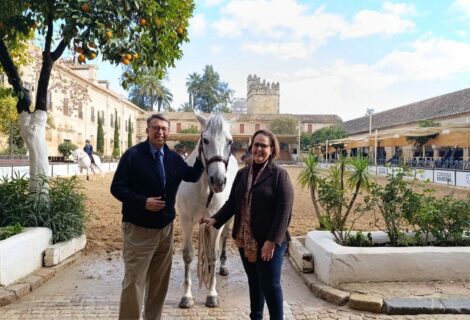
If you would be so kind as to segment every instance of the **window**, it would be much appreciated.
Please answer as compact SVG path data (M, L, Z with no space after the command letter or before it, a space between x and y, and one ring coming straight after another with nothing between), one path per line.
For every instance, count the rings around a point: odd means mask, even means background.
M308 133L312 133L312 124L308 124Z
M125 132L128 132L128 121L124 121L125 123Z
M95 112L94 107L91 107L91 118L90 118L92 122L95 122Z
M177 125L176 132L179 133L181 132L181 123L177 123Z
M260 124L255 124L255 131L261 130L260 129Z
M69 116L70 114L69 106L69 102L68 98L64 98L63 103L63 113L65 116Z
M244 132L244 124L240 124L240 134L243 134Z
M79 119L83 119L83 107L81 104L78 109L78 115Z
M114 125L113 114L110 114L110 127L112 127L113 129Z

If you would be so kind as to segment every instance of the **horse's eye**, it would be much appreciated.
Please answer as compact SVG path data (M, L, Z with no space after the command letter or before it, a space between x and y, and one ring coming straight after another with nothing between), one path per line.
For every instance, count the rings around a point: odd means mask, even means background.
M207 145L208 143L209 145L209 140L205 138L203 138L203 143Z
M228 140L227 144L230 145L232 145L233 141L234 140Z

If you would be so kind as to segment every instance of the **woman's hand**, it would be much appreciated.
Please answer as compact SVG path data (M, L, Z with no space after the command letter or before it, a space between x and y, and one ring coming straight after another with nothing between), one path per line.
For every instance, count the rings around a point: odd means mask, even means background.
M271 241L267 240L264 244L261 250L261 259L264 261L270 261L273 257L274 252L275 248L275 243Z
M205 222L205 228L208 229L216 223L216 220L213 218L204 218L204 217L200 219L199 224L204 224Z

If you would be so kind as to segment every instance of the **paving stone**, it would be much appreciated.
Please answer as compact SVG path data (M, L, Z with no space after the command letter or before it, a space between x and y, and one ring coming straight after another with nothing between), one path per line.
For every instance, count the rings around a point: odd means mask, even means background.
M348 306L353 309L372 312L377 313L381 313L383 305L383 298L371 295L359 294L352 294L349 298Z
M45 281L47 281L51 279L51 278L55 276L56 270L51 268L41 268L35 271L34 271L32 275L43 277Z
M385 313L390 314L401 315L410 314L414 315L419 314L440 314L445 313L445 308L441 302L437 299L424 299L402 298L392 298L388 299L384 299L384 309Z
M25 283L30 284L30 288L32 292L33 291L43 285L45 282L44 278L39 276L38 276L31 275L24 278L19 282L21 283Z
M335 304L339 306L341 306L347 303L351 293L344 291L329 286L325 286L320 289L320 290L319 296L323 299L327 301Z
M14 292L2 289L0 289L0 307L3 306L7 305L11 303L16 300L16 296Z
M470 314L470 298L454 298L450 299L442 299L440 300L446 311L446 313L465 314Z
M28 283L23 283L19 284L14 284L6 287L6 290L14 292L17 298L20 298L30 293L31 289L30 288L30 284Z

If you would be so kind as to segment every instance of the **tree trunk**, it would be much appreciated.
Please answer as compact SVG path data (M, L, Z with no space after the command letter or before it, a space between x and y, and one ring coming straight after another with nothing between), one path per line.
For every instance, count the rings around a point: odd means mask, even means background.
M45 137L45 131L47 120L47 112L40 110L36 110L35 112L31 113L24 111L19 115L19 119L22 136L29 150L30 166L30 175L31 179L30 184L30 192L43 192L47 195L48 186L47 184L43 184L39 181L40 176L49 176L48 150Z

